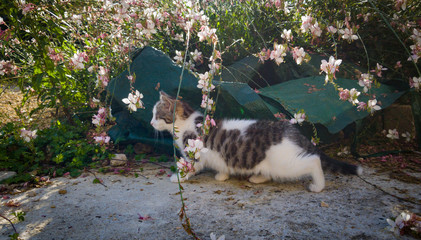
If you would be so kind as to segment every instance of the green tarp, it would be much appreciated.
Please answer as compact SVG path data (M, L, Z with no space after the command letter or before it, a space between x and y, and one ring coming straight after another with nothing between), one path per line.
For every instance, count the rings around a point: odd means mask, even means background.
M290 116L302 108L312 123L319 123L326 127L330 133L336 133L351 123L368 115L365 111L359 112L348 102L343 102L339 100L338 94L330 84L324 86L324 76L318 75L318 67L321 61L316 57L310 63L298 66L291 59L278 67L269 61L265 64L260 63L256 57L249 57L239 61L228 67L222 73L221 81L215 81L216 88L215 97L217 104L215 118L234 118L275 119L273 115L278 112L287 112ZM139 141L152 144L156 147L168 148L172 141L169 135L156 134L149 123L152 117L152 108L159 98L159 90L162 90L175 97L178 87L182 68L174 64L170 58L161 52L146 46L134 59L130 67L131 74L135 73L136 79L133 87L145 95L143 99L145 108L130 114L122 99L127 97L130 90L130 85L127 77L130 72L126 71L109 83L108 90L113 97L112 110L117 123L108 133L114 141L134 142ZM201 91L197 87L197 78L188 71L184 71L180 95L195 108L200 109ZM383 85L381 87L372 91L384 108L392 103L405 92L395 92L393 88ZM342 88L360 88L356 80L340 78L336 81ZM362 95L361 100L365 101L370 97ZM160 88L156 90L159 82Z

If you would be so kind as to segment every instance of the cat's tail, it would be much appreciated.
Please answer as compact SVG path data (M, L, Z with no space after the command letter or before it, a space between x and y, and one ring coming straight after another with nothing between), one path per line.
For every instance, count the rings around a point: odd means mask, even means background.
M322 165L322 168L324 171L337 172L344 174L361 175L362 175L363 169L359 166L340 161L332 158L323 153L320 153L320 157Z

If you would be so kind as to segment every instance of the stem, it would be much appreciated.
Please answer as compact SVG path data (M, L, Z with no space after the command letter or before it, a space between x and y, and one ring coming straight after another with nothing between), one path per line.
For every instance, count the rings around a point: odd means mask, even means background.
M16 229L14 225L11 220L4 216L0 214L0 218L1 217L8 221L11 225L13 229L16 234L19 234Z
M175 120L177 101L178 101L181 88L181 86L184 74L186 60L187 58L187 54L189 47L190 34L190 30L188 28L187 32L187 36L186 49L184 58L183 62L182 71L180 77L179 84L174 105L173 118L173 127L172 125L174 138L173 141L173 147L174 159L177 164L176 148L175 145L176 145L175 138ZM192 230L191 227L189 219L187 216L186 211L182 190L183 189L181 185L179 172L177 168L177 174L176 172L178 182L180 197L182 205L182 206L181 210L183 214L182 215L187 225L187 226L190 230L189 234L191 234L195 239L199 239L198 238Z

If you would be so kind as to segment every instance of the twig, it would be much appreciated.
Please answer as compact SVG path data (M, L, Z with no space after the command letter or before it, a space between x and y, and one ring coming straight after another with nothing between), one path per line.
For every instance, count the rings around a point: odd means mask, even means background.
M11 220L4 216L0 214L0 217L4 218L6 220L10 223L13 228L14 232L17 234L19 234L16 229L14 225Z
M377 185L370 182L366 180L360 176L356 176L358 177L365 182L370 185L381 191L386 194L396 198L399 200L407 202L414 204L419 205L421 204L421 201L418 200L418 202L414 201L410 199L403 198L396 195L388 192Z
M164 168L171 169L171 168L156 162L153 162L149 160L143 160L142 163L149 163L154 164L160 166Z
M101 182L94 172L90 171L90 170L85 168L85 171L90 173L94 175L95 179L98 179L99 180L99 184L100 184L107 188L107 186Z

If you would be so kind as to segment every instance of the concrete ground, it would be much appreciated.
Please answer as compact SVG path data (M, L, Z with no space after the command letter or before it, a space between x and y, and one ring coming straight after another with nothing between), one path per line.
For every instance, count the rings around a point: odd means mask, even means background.
M387 230L387 218L395 217L404 209L420 213L421 189L419 185L403 183L366 168L363 179L378 186L374 187L358 177L326 174L327 186L322 193L312 193L307 190L308 180L281 183L273 182L256 185L243 179L234 177L224 182L214 181L214 172L206 171L182 184L188 216L194 230L201 239L210 239L210 234L214 233L218 236L224 235L227 239L395 239L395 235ZM15 224L21 238L34 240L57 239L192 239L183 229L178 217L178 213L181 207L178 185L169 181L169 169L164 173L159 165L146 164L140 177L105 174L97 174L105 186L93 183L94 177L91 173L74 179L66 177L52 179L51 184L12 195L8 195L1 200L1 214L13 218L10 212L18 210L26 212L25 220ZM0 239L8 239L8 235L13 233L12 227L4 220L0 220ZM400 200L384 192L385 191L400 197L411 199L415 204ZM12 200L20 207L8 207L3 205ZM400 239L411 239L404 237Z

